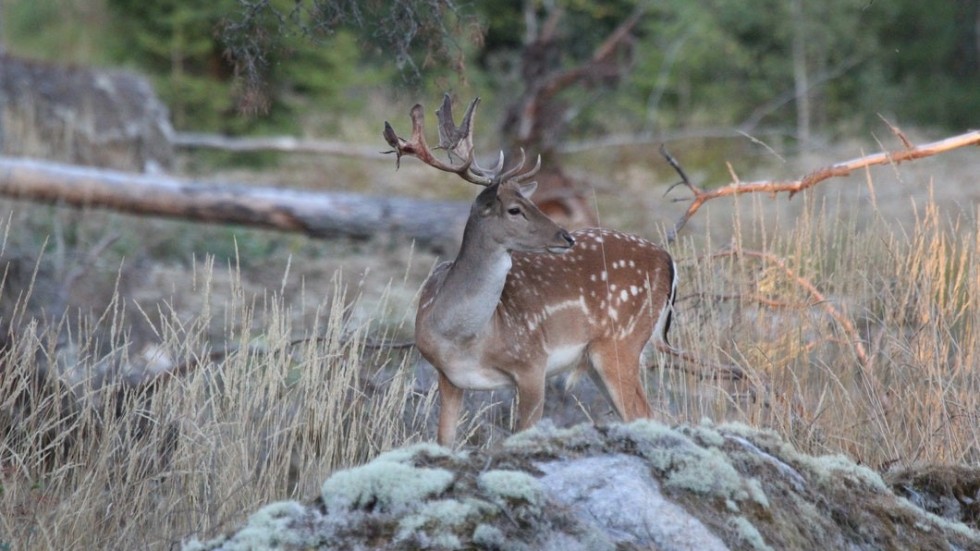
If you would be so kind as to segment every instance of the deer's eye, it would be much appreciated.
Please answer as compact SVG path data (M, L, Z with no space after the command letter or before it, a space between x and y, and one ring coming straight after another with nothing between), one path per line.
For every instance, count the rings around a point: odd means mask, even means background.
M521 209L517 207L512 207L507 210L508 214L513 215L517 215L521 214Z

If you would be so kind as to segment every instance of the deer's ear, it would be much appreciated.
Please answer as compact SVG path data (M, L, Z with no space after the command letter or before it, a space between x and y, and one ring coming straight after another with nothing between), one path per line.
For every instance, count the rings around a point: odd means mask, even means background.
M535 181L518 184L518 190L521 195L526 198L531 198L538 186L538 183Z

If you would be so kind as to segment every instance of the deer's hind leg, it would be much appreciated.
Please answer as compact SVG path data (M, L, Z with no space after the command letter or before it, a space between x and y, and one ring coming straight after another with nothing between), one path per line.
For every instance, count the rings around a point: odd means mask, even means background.
M541 420L544 410L546 379L545 370L537 370L529 369L518 373L513 377L517 391L517 430L522 431L531 427Z
M630 421L640 418L652 418L653 412L649 403L640 370L640 357L642 350L642 345L638 348L634 343L608 339L598 340L589 345L588 356L591 369L590 373L604 392L623 421Z

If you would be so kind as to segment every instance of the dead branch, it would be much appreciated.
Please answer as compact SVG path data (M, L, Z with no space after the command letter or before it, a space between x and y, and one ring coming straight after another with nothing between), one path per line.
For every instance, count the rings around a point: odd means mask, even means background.
M689 294L676 299L676 303L679 303L690 300L695 300L699 302L702 300L712 300L717 302L738 301L744 301L753 302L774 310L800 310L808 307L810 305L778 301L755 293L747 294L711 294L702 292Z
M808 293L811 299L810 305L817 306L833 319L845 334L856 357L865 371L871 371L872 363L858 332L850 318L833 305L826 297L810 280L799 274L788 265L786 260L768 252L743 249L734 249L717 253L712 256L716 258L736 256L741 256L759 259L774 265L783 271L787 277Z
M464 224L468 210L466 203L451 201L430 201L396 197L373 197L360 194L302 190L244 185L205 183L178 179L171 176L130 173L33 160L0 157L0 196L74 207L106 208L129 214L142 214L209 223L236 224L259 228L302 233L311 237L367 239L379 235L396 235L415 240L422 247L444 247L455 238Z
M893 133L902 143L906 150L914 148L914 145L904 132L900 130L897 126L893 124L880 114L877 115L889 128Z
M694 139L732 139L745 137L739 128L727 127L708 127L704 128L680 129L675 131L665 132L646 131L634 134L610 134L595 138L578 141L569 141L563 143L555 149L558 153L573 154L608 148L613 148L647 146ZM755 136L761 136L784 135L783 131L772 129L754 132Z
M557 24L563 13L563 9L557 6L552 9L540 32L529 31L522 58L522 73L525 77L525 91L508 108L509 114L504 125L504 133L515 139L515 144L530 150L538 150L547 162L554 145L545 141L543 136L563 136L563 117L550 113L555 107L555 97L568 88L589 79L615 77L623 72L622 63L616 59L616 53L622 51L624 45L628 45L635 29L646 13L646 8L640 5L593 51L591 56L580 64L566 69L556 69L547 60L553 56L545 55L549 50L558 53L561 46L556 36Z
M374 147L354 145L340 142L312 139L304 139L291 136L243 137L233 137L214 134L198 133L176 133L172 139L173 146L185 148L205 148L236 152L269 151L291 153L304 153L347 157L370 160L384 160Z
M708 201L719 197L734 196L749 193L768 193L774 195L785 191L790 197L828 179L847 176L855 170L879 165L900 163L932 156L963 147L980 145L980 130L966 133L916 147L908 142L903 150L894 152L885 151L860 157L818 169L797 180L784 181L766 180L751 182L741 182L735 181L719 188L707 191L697 186L687 178L676 159L662 145L661 152L673 168L678 172L682 180L669 188L668 192L677 185L684 185L692 192L693 197L687 209L667 235L668 242L672 242L691 217Z
M620 46L630 38L633 30L644 17L646 10L641 5L625 20L598 46L589 60L583 64L568 70L556 73L550 77L544 82L535 95L534 102L540 102L545 101L568 87L590 75L609 61Z
M701 380L709 379L739 381L747 378L747 373L740 367L733 364L714 364L705 361L690 353L661 342L656 342L655 347L658 351L681 360L700 369L683 366L670 366L670 367L690 375L696 376Z

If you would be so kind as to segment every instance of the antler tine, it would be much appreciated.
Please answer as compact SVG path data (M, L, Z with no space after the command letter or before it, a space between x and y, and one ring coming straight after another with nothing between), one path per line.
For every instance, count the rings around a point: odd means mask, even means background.
M396 154L396 169L400 167L400 159L403 154L403 148L404 140L398 137L393 128L386 120L385 122L383 136L388 144L394 149L383 153L387 154L394 153Z
M439 123L439 148L448 150L451 160L453 156L463 160L459 173L463 178L470 182L485 186L490 184L491 180L485 172L477 166L474 159L475 155L473 141L473 120L477 106L481 100L478 96L469 104L458 127L456 126L452 110L452 101L450 96L447 92L440 107L436 112Z
M520 149L521 159L515 166L505 172L501 172L505 160L503 151L501 151L497 162L492 168L484 169L474 162L474 166L473 171L495 182L503 182L512 179L519 183L523 183L534 176L540 171L541 165L541 155L537 156L536 162L534 167L526 172L520 173L526 161L524 149Z
M465 180L485 187L491 183L486 177L470 169L473 162L472 131L472 118L479 98L475 99L468 108L460 127L456 127L452 119L451 102L447 94L437 116L439 120L440 147L444 148L463 160L462 164L456 165L442 162L433 155L426 142L424 135L424 109L418 103L411 109L412 131L410 139L406 140L398 136L387 121L383 134L386 141L394 150L386 153L396 153L396 167L400 165L401 155L412 155L428 165L440 170L457 174Z
M439 148L448 150L452 154L463 160L471 159L473 155L473 144L472 133L473 129L472 120L475 114L476 107L480 101L479 97L475 98L467 108L459 127L455 125L452 109L452 103L450 95L446 92L440 107L436 112L439 125L438 129L439 139Z
M540 171L541 167L541 158L540 153L537 157L535 165L532 169L522 174L517 174L514 178L517 182L522 183L528 180L536 175Z
M498 159L492 167L488 168L484 168L480 166L474 161L472 170L483 177L490 181L494 181L502 169L504 161L504 154L502 150L499 153Z
M519 148L520 155L520 159L518 163L507 171L499 175L498 181L504 182L512 178L521 178L518 174L523 168L526 161L526 154L524 148Z

